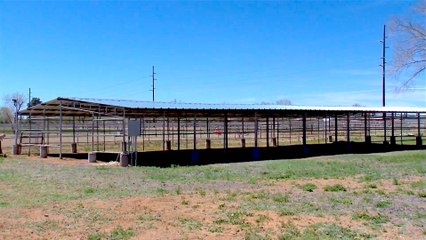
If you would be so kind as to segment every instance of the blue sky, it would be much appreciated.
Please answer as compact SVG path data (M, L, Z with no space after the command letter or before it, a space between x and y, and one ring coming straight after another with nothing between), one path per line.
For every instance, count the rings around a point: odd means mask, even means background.
M16 92L27 93L30 87L34 95L46 101L59 96L74 97L151 100L151 71L154 64L157 72L156 91L156 101L171 101L219 103L249 103L272 102L281 99L290 99L295 105L311 105L344 106L358 104L369 106L381 106L381 45L382 29L392 16L407 14L414 1L116 1L112 2L92 1L7 2L1 1L0 6L0 96ZM426 106L425 81L418 81L415 87L421 89L397 94L393 89L398 80L388 76L387 106ZM388 39L389 44L388 55L391 62L392 42Z

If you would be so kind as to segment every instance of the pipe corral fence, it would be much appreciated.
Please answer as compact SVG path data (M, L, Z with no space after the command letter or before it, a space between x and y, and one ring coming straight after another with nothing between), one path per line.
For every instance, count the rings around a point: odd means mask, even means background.
M273 159L328 154L360 152L376 152L422 148L422 139L426 126L424 119L426 108L382 107L378 108L358 107L314 107L267 105L197 104L130 101L95 99L57 98L19 112L17 127L18 131L13 150L15 154L43 153L42 157L51 156L108 161L128 157L128 163L132 165L150 165L167 166L173 164L203 164L208 163Z

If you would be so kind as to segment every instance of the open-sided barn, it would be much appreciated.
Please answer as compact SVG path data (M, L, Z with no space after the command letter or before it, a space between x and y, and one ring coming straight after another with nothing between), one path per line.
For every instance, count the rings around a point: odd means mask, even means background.
M426 108L390 107L336 107L235 104L203 104L172 102L155 102L101 99L66 98L60 97L19 112L19 131L15 142L14 153L19 154L40 148L44 155L57 155L61 157L87 158L91 156L99 160L112 160L121 155L130 156L130 164L139 165L202 164L216 162L244 161L354 152L371 152L421 148L425 125L423 120Z

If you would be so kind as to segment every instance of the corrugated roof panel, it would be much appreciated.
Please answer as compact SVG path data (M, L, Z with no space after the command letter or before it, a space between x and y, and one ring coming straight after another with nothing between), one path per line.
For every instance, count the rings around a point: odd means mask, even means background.
M332 111L361 112L417 112L426 113L426 108L410 107L343 107L339 106L335 107L317 106L273 105L251 104L225 104L192 103L170 102L151 102L147 101L125 100L103 99L73 98L66 98L68 99L93 103L114 106L127 108L168 109L191 109L198 110L202 109L211 110L285 110L308 111Z
M114 108L114 107L128 109L138 113L137 109L141 109L140 113L145 109L149 110L151 114L158 114L160 110L167 109L172 110L176 113L181 110L196 111L220 111L222 114L228 110L234 112L239 110L244 111L257 111L261 114L272 114L264 111L276 111L275 114L286 114L280 111L292 111L301 113L305 111L309 114L316 114L321 115L327 112L344 114L349 113L353 114L366 112L371 113L393 112L400 113L426 113L426 108L408 107L350 107L302 106L297 106L249 104L218 104L196 103L164 102L137 101L133 100L96 99L84 98L61 98L61 97L43 103L39 105L20 111L20 114L26 114L41 115L45 114L50 115L59 114L59 105L61 100L67 102L65 108L72 111L69 115L73 112L79 111L80 106L83 102L86 107L82 107L81 111L91 111L91 105L103 105ZM70 105L75 105L76 109L70 109Z

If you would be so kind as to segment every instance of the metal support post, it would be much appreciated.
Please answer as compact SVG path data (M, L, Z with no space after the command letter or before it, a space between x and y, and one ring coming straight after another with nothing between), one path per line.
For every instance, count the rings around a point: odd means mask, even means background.
M384 139L383 144L387 144L388 143L387 140L387 128L386 113L383 113L383 121L384 135Z
M224 122L224 149L228 149L229 145L228 144L228 119L226 114L225 113Z
M165 149L165 143L166 145L165 138L165 116L163 112L162 123L163 123L162 126L163 124L162 129L162 146L164 152Z
M241 134L242 132L242 138L245 138L245 127L244 118L243 116L241 120L242 122L242 129Z
M422 145L421 129L421 122L420 113L417 113L418 127L418 131L416 139L416 143L417 147L421 147Z
M209 123L209 119L207 116L206 121L206 135L207 139L210 139L210 134Z
M125 122L126 118L125 113L125 109L123 109L123 113L122 126L122 152L127 152L126 141L126 129Z
M371 137L368 133L368 113L364 113L364 131L365 143L369 144L370 142L371 144Z
M269 119L270 118L266 117L266 146L269 147Z
M391 116L391 136L390 141L391 145L396 145L396 138L394 134L394 113L392 113Z
M92 113L92 119L91 134L91 150L94 151L94 113Z
M254 135L255 139L254 139L255 141L255 147L258 147L258 117L256 112L255 114L255 137Z
M276 138L277 146L281 145L279 143L279 130L280 122L278 119L276 129Z
M349 144L350 140L350 115L351 114L347 113L347 130L346 128L347 141Z
M303 126L302 133L302 142L303 146L306 146L307 141L306 136L306 113L304 113L303 115L303 119L302 128Z
M404 114L400 113L400 144L403 145L403 115Z
M99 151L99 113L96 117L96 151Z
M275 117L273 117L273 126L272 137L275 138L276 136L276 126Z
M193 149L195 150L197 149L196 145L197 141L196 132L196 116L194 116L193 123Z
M60 131L59 133L60 137L59 142L60 140L59 153L59 158L62 159L62 101L60 101L59 104L59 111L60 115L59 124L59 131Z
M335 118L335 137L334 142L336 142L337 144L338 140L338 117L336 113Z
M178 116L177 122L178 126L177 127L177 149L180 150L180 146L181 134L180 123L180 119Z

